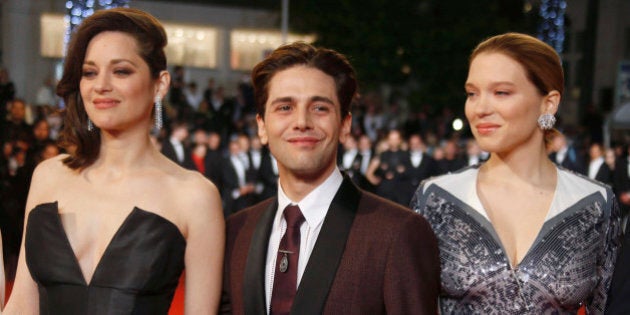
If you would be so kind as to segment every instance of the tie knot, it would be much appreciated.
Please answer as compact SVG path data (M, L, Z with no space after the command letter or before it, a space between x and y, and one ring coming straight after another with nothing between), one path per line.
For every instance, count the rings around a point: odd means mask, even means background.
M299 227L303 221L304 223L304 218L300 209L297 205L290 205L285 208L283 215L287 223L287 228L299 228Z

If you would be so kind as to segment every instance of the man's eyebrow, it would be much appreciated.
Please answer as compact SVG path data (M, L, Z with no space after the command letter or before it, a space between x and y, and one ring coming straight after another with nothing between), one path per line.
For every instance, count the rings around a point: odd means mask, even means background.
M273 100L272 100L271 104L280 103L292 102L293 100L293 98L289 96L285 97L280 97Z
M333 105L335 104L330 98L322 96L314 96L310 98L311 103L312 102L325 102L330 104Z

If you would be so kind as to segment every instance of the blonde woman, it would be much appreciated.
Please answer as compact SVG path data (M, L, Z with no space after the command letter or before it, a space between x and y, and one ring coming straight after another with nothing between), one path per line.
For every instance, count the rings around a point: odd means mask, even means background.
M443 314L574 314L584 305L588 314L603 314L619 244L619 211L612 190L607 186L557 166L548 158L545 146L545 137L553 128L564 85L563 73L560 58L550 46L528 34L508 33L490 38L478 45L472 54L465 89L467 96L465 112L474 136L482 150L491 153L487 162L424 182L417 191L412 204L413 209L428 219L438 237L441 262L441 282L440 307Z

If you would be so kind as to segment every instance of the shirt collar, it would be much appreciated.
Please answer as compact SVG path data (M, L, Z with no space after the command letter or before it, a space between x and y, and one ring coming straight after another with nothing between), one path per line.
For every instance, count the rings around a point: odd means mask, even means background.
M326 215L332 201L343 181L343 176L338 168L336 168L326 180L312 191L304 198L299 202L295 202L289 199L284 192L278 181L278 209L274 221L278 221L281 220L283 210L290 204L297 204L301 210L306 222L310 228L314 228L322 223Z
M172 145L176 146L180 146L182 145L181 140L180 142L177 138L173 137L170 137L169 140Z

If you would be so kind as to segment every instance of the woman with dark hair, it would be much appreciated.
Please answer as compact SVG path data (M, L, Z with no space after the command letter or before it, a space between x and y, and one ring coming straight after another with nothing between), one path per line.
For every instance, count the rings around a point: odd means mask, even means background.
M35 170L27 204L27 220L14 288L6 310L6 314L167 314L182 271L186 268L185 311L192 314L205 314L217 312L220 295L224 239L224 225L220 198L216 187L199 173L185 170L163 156L150 141L150 129L161 125L161 101L168 90L170 80L164 50L167 39L163 28L157 19L146 13L135 9L119 8L95 12L80 25L69 46L63 76L56 91L67 104L62 141L69 154L43 161Z
M619 245L619 212L612 190L607 186L556 166L546 155L545 137L552 132L564 85L563 72L559 56L550 46L526 34L509 33L492 37L479 44L472 53L465 89L467 95L465 112L474 136L482 150L491 153L487 161L454 173L431 179L420 185L412 201L412 208L430 222L439 240L441 264L441 283L440 306L443 314L538 314L575 313L584 305L589 314L602 314L605 307L615 259Z

